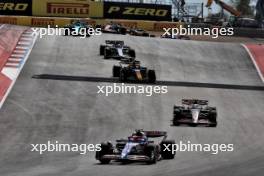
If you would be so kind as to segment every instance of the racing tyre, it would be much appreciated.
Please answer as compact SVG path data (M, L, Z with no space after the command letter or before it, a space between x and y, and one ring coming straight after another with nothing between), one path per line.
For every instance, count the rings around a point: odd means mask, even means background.
M178 118L179 119L181 115L181 111L176 107L174 107L173 117L173 121L172 119L173 123L174 126L178 126L181 124L178 122Z
M99 51L100 55L104 55L105 50L105 46L104 45L100 45L100 53Z
M109 164L111 160L109 159L104 159L101 157L107 154L113 154L113 149L112 144L108 143L101 143L101 151L97 151L96 154L96 159L98 159L99 160L101 164Z
M65 27L64 30L65 31L64 34L66 36L70 36L71 34L71 28L69 27Z
M97 29L102 29L102 26L97 24L95 27Z
M126 35L127 31L126 28L120 28L119 31L120 34L125 35Z
M162 141L160 145L161 149L161 155L163 159L174 159L175 155L175 153L173 153L173 146L175 143L175 141L173 140L166 140ZM166 145L170 150L170 152L167 148L166 150Z
M110 50L106 48L104 50L104 59L109 59L110 57L108 56L111 56L111 50Z
M149 83L155 83L156 81L156 75L154 70L149 70L148 73L148 77Z
M212 110L210 114L209 119L211 123L209 126L212 127L216 127L217 125L217 114L216 110Z
M126 82L127 80L127 74L126 69L125 71L124 69L120 71L120 77L119 77L121 82Z
M120 66L113 66L113 77L119 77L120 76L120 72L121 68Z
M129 54L132 58L136 58L136 55L135 50L131 49L129 50Z
M148 162L147 160L147 164L156 164L156 163L158 159L159 152L158 151L158 147L154 145L148 145L146 148L146 154L150 159Z

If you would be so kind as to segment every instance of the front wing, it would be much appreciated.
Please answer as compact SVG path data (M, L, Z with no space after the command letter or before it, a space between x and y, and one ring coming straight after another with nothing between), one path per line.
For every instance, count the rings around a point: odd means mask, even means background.
M143 155L129 155L125 157L127 158L121 158L121 155L115 154L108 154L110 155L106 155L102 156L102 160L103 159L118 160L116 161L120 160L124 160L137 161L148 161L151 159L147 156Z

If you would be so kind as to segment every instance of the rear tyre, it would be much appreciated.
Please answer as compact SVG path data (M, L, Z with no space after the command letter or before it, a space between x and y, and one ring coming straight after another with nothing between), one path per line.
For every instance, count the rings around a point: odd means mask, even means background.
M154 70L149 70L148 73L148 77L149 83L155 83L156 81L156 75Z
M104 45L100 45L100 52L99 52L101 56L104 55L105 47Z
M175 141L173 140L166 140L162 141L160 145L161 149L161 155L163 159L174 159L175 155L175 153L173 153L173 146L175 143ZM166 145L170 150L169 152L166 148Z
M123 35L126 35L127 31L126 28L119 28L119 33Z
M119 77L120 76L120 72L121 68L120 66L113 66L113 77Z
M131 49L130 48L129 53L130 57L135 58L136 58L136 55L135 50Z

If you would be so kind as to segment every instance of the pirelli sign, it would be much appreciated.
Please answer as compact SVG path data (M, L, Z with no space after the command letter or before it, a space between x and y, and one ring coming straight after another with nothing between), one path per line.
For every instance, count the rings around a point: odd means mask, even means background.
M64 16L73 15L82 15L89 16L89 4L73 3L47 3L47 12L48 14L59 15L66 15Z
M104 2L104 18L117 19L128 19L143 20L164 21L171 21L171 8L173 8L169 5L149 4L131 3L111 2Z
M60 17L70 17L77 18L81 17L85 18L90 17L103 17L103 2L101 1L80 0L79 0L33 0L33 15L36 16Z
M30 0L1 0L0 3L0 14L3 15L19 15L28 16L32 15L32 1Z

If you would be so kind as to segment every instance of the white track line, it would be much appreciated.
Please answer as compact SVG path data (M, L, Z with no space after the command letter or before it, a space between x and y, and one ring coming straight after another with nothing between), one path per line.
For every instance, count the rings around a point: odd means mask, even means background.
M19 63L9 63L7 62L5 66L19 66Z
M25 50L29 48L27 47L17 46L16 49L21 49Z
M18 45L30 45L30 42L18 42Z
M14 58L23 58L25 56L22 54L11 54L11 57Z
M13 53L16 54L25 54L26 52L26 50L14 50Z
M20 40L27 41L32 41L32 37L24 37L20 38Z
M9 58L8 61L21 61L23 59L21 58Z
M260 78L261 78L262 82L264 82L264 77L259 67L258 66L258 65L255 60L254 57L250 51L245 44L241 44L245 49L249 55L257 71Z

